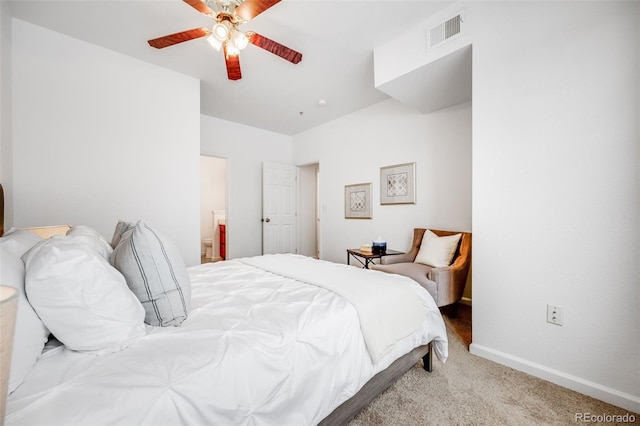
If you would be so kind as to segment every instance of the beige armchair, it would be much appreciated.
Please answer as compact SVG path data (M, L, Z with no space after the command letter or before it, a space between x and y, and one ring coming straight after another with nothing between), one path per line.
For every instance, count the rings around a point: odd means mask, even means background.
M432 232L439 236L446 236L461 233L462 235L450 266L446 267L434 267L414 262L419 250L426 228L415 228L412 245L408 252L401 255L383 256L379 265L371 266L371 269L408 276L427 289L434 299L438 307L455 304L461 300L467 280L471 262L471 233L437 230L431 229Z

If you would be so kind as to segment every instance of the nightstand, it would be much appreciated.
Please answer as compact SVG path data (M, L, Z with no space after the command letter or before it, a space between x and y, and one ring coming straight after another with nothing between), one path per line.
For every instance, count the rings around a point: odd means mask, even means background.
M347 249L347 264L350 265L350 261L351 257L358 261L365 269L369 269L369 264L373 263L374 259L380 259L385 256L393 255L404 254L404 252L393 250L388 249L383 253L376 253L364 252L358 249Z

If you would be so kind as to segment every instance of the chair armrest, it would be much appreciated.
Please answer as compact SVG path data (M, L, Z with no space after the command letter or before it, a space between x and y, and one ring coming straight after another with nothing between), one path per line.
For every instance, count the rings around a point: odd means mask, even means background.
M432 268L427 274L428 279L435 282L438 289L438 298L437 302L438 306L446 305L459 301L463 294L466 283L470 265L470 259L459 256L453 264L447 267Z
M383 256L380 260L380 264L386 265L390 264L403 263L412 263L415 258L415 253L409 252L409 253L390 255Z
M445 275L450 275L454 280L460 274L465 274L465 280L466 278L466 274L467 264L466 260L459 256L454 263L448 266L444 267L440 267L432 268L427 274L428 278L432 280L437 282L439 278L444 278Z
M435 282L440 283L448 282L453 283L455 280L456 270L450 267L442 267L434 268L430 269L427 273L427 278Z

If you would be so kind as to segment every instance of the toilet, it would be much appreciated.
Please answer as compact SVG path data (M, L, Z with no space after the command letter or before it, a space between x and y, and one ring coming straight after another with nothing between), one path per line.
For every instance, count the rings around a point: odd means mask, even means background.
M213 239L211 238L208 238L204 239L204 244L206 252L205 253L205 258L212 260L213 258Z

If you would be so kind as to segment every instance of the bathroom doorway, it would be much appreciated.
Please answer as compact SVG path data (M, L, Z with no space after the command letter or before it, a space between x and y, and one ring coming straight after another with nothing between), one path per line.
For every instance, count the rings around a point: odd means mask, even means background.
M227 229L226 222L227 200L227 159L223 158L201 155L200 160L201 193L200 200L200 242L201 262L206 263L224 260L226 256Z

